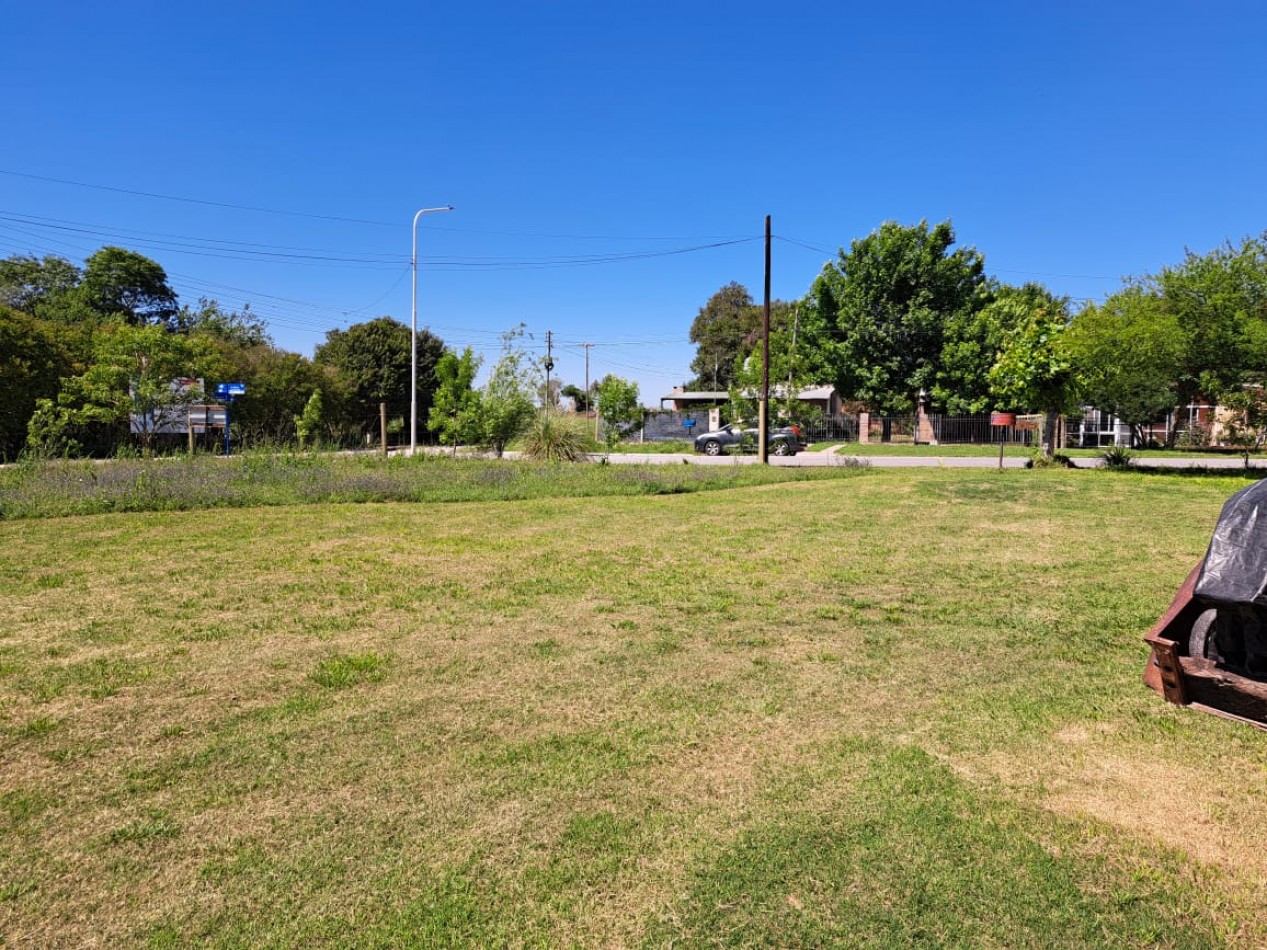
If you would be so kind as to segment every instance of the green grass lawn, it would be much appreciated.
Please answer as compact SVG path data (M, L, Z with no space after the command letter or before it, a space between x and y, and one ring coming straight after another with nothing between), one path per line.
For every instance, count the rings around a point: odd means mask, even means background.
M1170 706L1142 686L1143 636L1204 550L1221 504L1244 480L1058 470L997 472L858 470L831 478L695 492L450 503L310 504L0 520L0 943L13 946L1040 947L1263 947L1267 937L1267 741L1251 728Z

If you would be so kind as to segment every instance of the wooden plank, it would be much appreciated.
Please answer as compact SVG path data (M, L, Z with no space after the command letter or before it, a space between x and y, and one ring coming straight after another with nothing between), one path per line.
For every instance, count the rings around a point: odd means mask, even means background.
M1179 661L1184 685L1189 702L1220 711L1234 718L1267 728L1267 682L1238 675L1218 668L1213 661L1203 658L1181 657Z
M1159 674L1161 692L1168 701L1178 705L1185 705L1189 702L1185 686L1185 671L1182 666L1175 642L1159 637L1149 637L1148 641L1152 649L1152 662Z

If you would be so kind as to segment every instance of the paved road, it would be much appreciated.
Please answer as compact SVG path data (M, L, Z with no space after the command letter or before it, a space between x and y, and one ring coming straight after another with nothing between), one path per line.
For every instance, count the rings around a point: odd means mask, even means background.
M854 461L873 467L909 467L998 468L998 457L904 456L851 456L843 452L822 451L818 452L803 452L791 457L770 456L771 465L783 467L822 467L845 466ZM673 454L614 453L608 458L612 464L666 464L731 465L758 464L756 455L731 455L712 457L687 453ZM1010 457L1004 460L1005 468L1024 468L1028 460L1024 458ZM602 458L602 454L590 456L594 461Z
M803 452L791 457L770 456L771 465L786 467L822 467L845 466L855 461L874 468L951 468L998 469L998 456L943 456L929 455L893 456L852 456L847 451L827 450L816 452ZM611 464L643 464L656 465L687 464L719 466L758 464L756 455L726 455L714 457L690 453L627 453L615 452L608 457ZM1245 470L1244 460L1235 456L1212 456L1201 458L1135 458L1132 463L1138 467L1155 468L1225 470ZM1080 469L1098 468L1104 464L1100 458L1072 458L1073 466ZM1026 468L1029 458L1008 456L1004 460L1004 467L1010 469ZM450 450L433 447L419 448L430 454L447 454ZM1249 464L1253 469L1267 469L1267 461L1255 460ZM588 456L594 462L604 457L601 452ZM511 459L520 457L520 453L506 452L505 457ZM459 455L479 454L460 450Z

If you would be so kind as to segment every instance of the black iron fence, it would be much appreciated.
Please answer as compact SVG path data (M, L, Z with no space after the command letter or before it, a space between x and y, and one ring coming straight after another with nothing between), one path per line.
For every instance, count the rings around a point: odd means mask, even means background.
M950 416L939 414L929 414L928 419L933 439L939 444L991 444L1038 445L1042 435L1036 429L1017 426L997 426L991 424L991 416L987 414L964 416Z

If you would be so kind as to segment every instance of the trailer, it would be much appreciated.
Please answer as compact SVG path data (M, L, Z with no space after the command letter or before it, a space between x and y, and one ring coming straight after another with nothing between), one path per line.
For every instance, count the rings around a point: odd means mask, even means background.
M1233 495L1224 505L1206 556L1193 568L1169 607L1145 638L1151 650L1143 681L1169 701L1267 729L1267 481L1260 481Z

